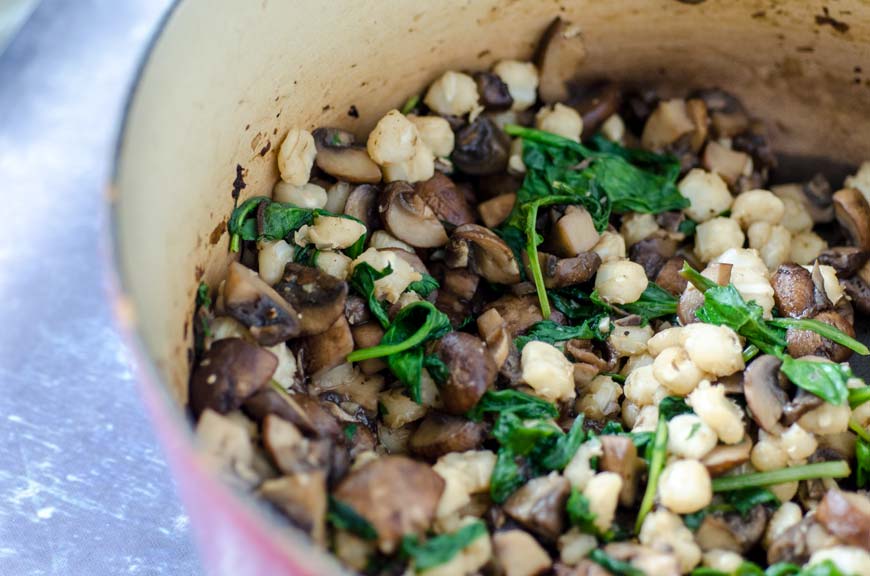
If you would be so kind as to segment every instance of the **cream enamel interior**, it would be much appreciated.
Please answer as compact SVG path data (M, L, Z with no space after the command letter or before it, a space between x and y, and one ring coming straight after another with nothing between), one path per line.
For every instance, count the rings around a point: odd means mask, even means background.
M502 58L529 58L544 27L558 14L582 26L589 55L581 75L590 79L604 77L674 90L717 85L737 93L752 112L768 122L777 151L825 155L856 163L870 156L870 4L857 0L832 3L830 16L849 25L845 32L818 20L819 5L802 1L708 0L697 5L668 0L573 1L515 0L443 0L439 2L334 0L257 0L181 0L156 43L132 100L120 154L116 182L116 223L122 282L132 302L138 329L163 380L179 403L185 402L192 331L190 323L196 288L201 277L213 286L220 280L229 257L225 222L233 206L232 189L240 165L246 182L241 198L269 193L276 178L275 152L289 127L341 126L362 136L384 112L399 105L445 69L483 69ZM351 104L359 110L359 119L347 115Z

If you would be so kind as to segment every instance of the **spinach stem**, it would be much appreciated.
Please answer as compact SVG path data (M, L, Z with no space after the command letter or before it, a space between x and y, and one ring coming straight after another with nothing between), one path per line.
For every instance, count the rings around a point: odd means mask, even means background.
M709 289L718 286L718 284L711 280L705 277L699 272L692 268L689 264L684 262L683 267L679 274L689 281L696 288L703 293Z
M846 461L830 461L803 465L771 471L754 473L732 476L726 476L712 479L713 492L727 492L749 488L764 487L783 483L822 478L841 478L849 476L850 469Z
M742 352L744 363L747 363L759 354L760 350L757 346L753 344L749 344Z
M647 485L637 518L634 532L639 533L645 517L652 509L657 491L657 487L660 475L664 466L667 449L668 435L668 430L666 418L662 415L660 415L655 434L654 444L652 450L652 455L650 461Z
M851 430L857 434L860 438L869 443L870 443L870 431L869 431L858 423L853 417L849 422L849 426Z

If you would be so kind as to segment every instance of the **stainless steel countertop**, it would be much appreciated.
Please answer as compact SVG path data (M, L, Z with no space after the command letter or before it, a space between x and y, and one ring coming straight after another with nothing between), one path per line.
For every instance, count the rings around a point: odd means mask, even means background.
M201 573L189 532L188 519L176 497L172 481L142 408L124 347L114 328L105 288L105 230L107 217L103 198L121 114L142 53L169 0L45 0L0 58L0 187L2 191L0 271L0 573L4 575L196 575Z

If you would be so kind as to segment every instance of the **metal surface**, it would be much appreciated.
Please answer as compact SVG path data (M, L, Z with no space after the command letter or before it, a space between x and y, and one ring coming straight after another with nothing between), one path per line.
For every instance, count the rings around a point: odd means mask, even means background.
M188 520L175 495L171 479L142 407L125 351L115 329L105 287L105 190L117 131L128 91L142 54L169 0L52 0L43 2L0 59L0 183L3 227L0 248L0 478L0 575L115 575L119 574L194 575L201 573L188 531Z

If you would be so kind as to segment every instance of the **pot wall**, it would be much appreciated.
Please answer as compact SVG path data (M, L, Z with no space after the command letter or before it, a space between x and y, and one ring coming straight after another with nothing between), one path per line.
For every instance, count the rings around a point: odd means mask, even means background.
M556 14L581 25L589 55L581 76L663 86L676 93L688 87L721 86L739 95L750 110L769 122L775 149L793 154L819 153L855 163L870 156L870 57L870 6L859 0L837 2L827 15L814 2L788 1L709 0L694 4L672 0L573 1L515 0L370 1L182 0L169 19L146 64L130 106L114 183L116 247L130 328L138 334L147 372L153 363L155 378L145 380L152 410L183 477L196 479L193 513L201 519L210 515L202 500L214 497L216 506L237 502L194 462L188 426L177 405L185 403L192 339L191 319L196 288L201 278L214 287L223 275L229 258L226 222L238 191L242 200L253 195L268 195L277 177L274 155L289 127L339 126L363 136L381 115L421 89L444 69L482 69L503 58L529 59L543 29ZM254 519L240 538L273 529ZM233 534L235 524L224 514L214 520ZM275 551L275 539L265 538L251 545ZM302 541L291 539L290 549L304 549ZM351 104L360 112L357 119L347 114ZM249 518L251 513L243 506L239 513Z

